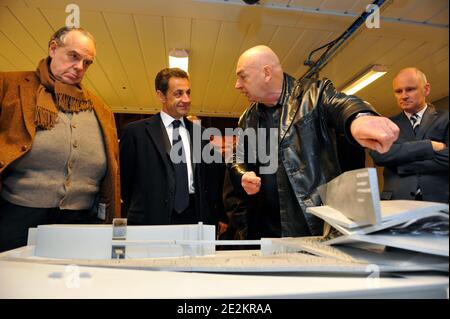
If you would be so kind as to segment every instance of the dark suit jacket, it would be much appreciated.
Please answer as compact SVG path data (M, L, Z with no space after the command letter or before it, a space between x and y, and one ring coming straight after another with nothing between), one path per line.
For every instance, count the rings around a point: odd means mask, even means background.
M387 153L381 154L375 151L370 152L376 164L384 167L384 190L381 199L414 199L414 193L420 185L424 201L449 202L448 174L449 170L449 155L448 151L449 139L449 110L440 110L429 104L424 114L416 137L414 133L410 121L403 112L390 119L400 127L400 134L398 139ZM445 143L447 147L443 151L436 152L432 150L431 140Z
M169 157L171 145L159 113L147 119L131 123L125 128L120 140L121 175L122 191L122 198L125 208L124 214L131 224L147 224L151 225L162 224L171 224L175 190L175 178L173 165ZM197 220L208 224L215 223L213 208L216 203L218 183L214 181L211 165L202 162L193 164L193 166ZM193 154L192 148L193 134L193 123L185 119L183 120L191 137L191 154ZM202 149L209 142L202 140Z

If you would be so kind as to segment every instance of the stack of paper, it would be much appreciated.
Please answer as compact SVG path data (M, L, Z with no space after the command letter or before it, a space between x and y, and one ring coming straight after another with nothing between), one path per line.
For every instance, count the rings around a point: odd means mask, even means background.
M367 168L345 173L320 188L320 194L325 206L311 207L306 211L322 219L339 232L340 236L328 240L323 243L330 245L340 245L335 247L359 260L364 259L365 261L376 260L385 264L391 264L394 259L397 266L403 262L407 271L412 259L415 267L431 270L441 270L448 271L449 244L448 231L449 208L448 204L431 202L402 200L380 201L378 195L378 186L373 168ZM424 221L437 221L444 225L443 232L426 230L410 231L410 226ZM353 194L349 194L348 190L354 190Z

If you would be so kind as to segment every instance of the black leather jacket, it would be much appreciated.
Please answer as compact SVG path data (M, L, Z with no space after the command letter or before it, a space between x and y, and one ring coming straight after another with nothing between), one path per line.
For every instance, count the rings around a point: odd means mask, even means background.
M306 207L320 205L321 201L317 191L317 187L329 181L341 173L336 147L336 134L344 134L352 143L356 143L350 133L350 124L356 114L360 112L369 112L377 114L371 105L354 96L348 96L335 90L330 80L304 80L300 83L285 73L282 94L278 103L282 105L279 127L278 162L284 167L286 184L283 183L283 178L280 174L281 169L277 169L277 182L279 193L280 208L281 230L283 237L298 236L299 223L306 221L311 235L320 235L323 231L323 221L306 212ZM258 175L259 163L252 164L245 160L248 156L247 152L256 152L246 146L242 148L237 148L234 161L230 166L234 186L243 190L241 184L241 176L248 171L254 171ZM238 122L241 129L251 128L257 129L260 116L259 103L253 103L243 114ZM283 187L289 187L289 183L292 188L293 192L283 191ZM295 198L287 198L290 194L295 194ZM256 196L248 196L251 203L251 198ZM239 144L243 140L238 138Z

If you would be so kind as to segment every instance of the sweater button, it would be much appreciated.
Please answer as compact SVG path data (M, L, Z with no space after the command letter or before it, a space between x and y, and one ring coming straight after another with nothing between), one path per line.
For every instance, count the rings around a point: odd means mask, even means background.
M26 145L24 145L21 147L21 151L25 152L26 150L27 152L28 146Z

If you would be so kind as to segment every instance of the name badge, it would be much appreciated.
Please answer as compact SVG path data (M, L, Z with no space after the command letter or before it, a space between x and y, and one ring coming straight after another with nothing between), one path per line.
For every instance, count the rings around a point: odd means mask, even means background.
M99 203L98 205L97 214L97 218L101 220L105 220L106 218L106 204L104 203Z

